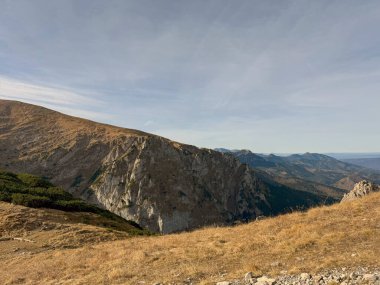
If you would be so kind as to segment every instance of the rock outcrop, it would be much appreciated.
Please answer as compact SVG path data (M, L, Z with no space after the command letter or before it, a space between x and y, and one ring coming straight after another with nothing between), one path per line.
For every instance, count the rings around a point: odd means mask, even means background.
M287 208L305 207L320 202L319 197L308 193L298 192L280 185L263 181L246 165L241 163L231 155L174 142L164 138L139 131L101 124L69 116L37 106L13 101L0 100L0 167L15 172L26 172L45 177L77 196L107 209L152 231L166 233L190 229L212 224L230 224L237 220L253 219L257 216L280 213Z
M354 200L360 198L369 194L372 192L376 192L380 191L380 186L365 180L363 180L356 184L355 185L354 187L349 193L345 194L341 201L343 202L348 201Z
M322 271L317 274L303 273L292 275L288 275L285 270L283 275L272 278L265 276L255 276L252 272L248 272L242 280L225 281L217 282L216 285L287 285L314 284L327 285L331 284L350 285L368 284L375 285L380 285L380 268L372 269L372 270L365 267L358 267L349 269L344 267L340 268Z

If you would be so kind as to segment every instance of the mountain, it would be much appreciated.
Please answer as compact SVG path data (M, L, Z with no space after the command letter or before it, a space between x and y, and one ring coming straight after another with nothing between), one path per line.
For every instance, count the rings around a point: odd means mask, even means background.
M296 154L285 156L255 154L248 150L229 152L234 156L257 171L262 171L272 179L280 183L296 189L316 194L323 193L331 197L340 198L348 191L352 189L357 182L366 179L377 183L380 182L380 172L352 164L346 163L326 155L314 153Z
M135 130L111 126L69 116L41 107L14 101L0 100L0 167L10 171L29 173L42 176L81 199L104 208L151 231L165 233L191 229L212 224L230 224L240 220L248 220L263 215L273 215L296 208L309 206L321 203L327 199L324 195L303 192L280 184L240 163L234 156L207 149L201 149Z
M376 170L380 171L380 158L378 157L376 158L363 158L347 159L343 159L344 162L360 166Z

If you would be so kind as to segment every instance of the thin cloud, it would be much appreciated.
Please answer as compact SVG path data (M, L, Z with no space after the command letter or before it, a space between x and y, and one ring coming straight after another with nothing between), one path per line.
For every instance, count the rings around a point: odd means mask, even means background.
M26 101L73 113L77 109L76 115L103 120L98 114L105 114L105 122L164 135L200 146L241 148L250 148L263 152L340 151L358 149L362 151L377 151L380 139L374 132L378 127L380 56L380 3L375 1L349 1L241 0L237 3L226 0L212 1L115 1L109 2L94 0L84 4L80 1L19 0L6 2L0 10L0 76L4 81L0 96Z
M6 77L0 76L0 96L6 97L9 99L21 100L45 103L60 105L74 105L78 104L91 105L93 106L103 103L99 100L81 95L74 92L58 88L49 87L33 84L27 83L19 80L11 79Z
M103 105L104 104L101 100L76 93L65 89L43 86L1 76L0 77L0 98L4 99L21 101L29 103L41 105L62 112L73 115L91 119L108 119L113 117L103 112L97 112L93 110L86 110L86 108L95 108Z

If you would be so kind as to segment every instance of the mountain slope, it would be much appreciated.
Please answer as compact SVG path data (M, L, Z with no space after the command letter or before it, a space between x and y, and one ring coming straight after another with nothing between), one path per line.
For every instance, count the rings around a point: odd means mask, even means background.
M0 100L0 167L17 172L26 172L45 177L77 196L107 209L152 231L165 233L189 229L212 224L228 224L238 220L247 220L262 215L276 214L288 209L303 206L308 207L324 201L324 197L301 193L283 186L275 186L262 180L248 167L242 164L231 155L174 142L167 139L135 130L119 128L69 116L37 106L13 101ZM280 203L282 197L288 198Z
M241 279L246 272L276 276L285 270L289 274L305 272L313 274L336 268L346 268L344 274L349 275L351 268L363 267L380 268L380 206L380 193L374 193L357 200L271 218L233 227L212 227L187 233L148 237L134 237L123 240L98 243L93 241L90 246L87 237L82 236L84 245L78 248L77 239L64 243L65 249L48 245L62 239L48 231L24 230L24 239L36 239L35 248L30 248L30 243L10 240L0 242L0 273L3 284L160 284L214 284L219 281ZM2 213L0 210L0 229L5 228L1 223ZM341 284L326 279L327 284ZM72 225L81 229L81 225ZM67 231L66 236L72 236Z
M40 208L53 209L68 212L77 212L76 216L91 217L96 217L98 221L102 221L102 225L119 230L123 231L129 234L149 234L149 232L145 231L135 223L127 221L108 211L86 203L82 200L76 199L69 193L60 188L56 187L44 179L39 177L23 173L21 174L16 174L0 170L0 201L11 203L15 205L20 205L35 208ZM14 221L8 220L9 225ZM25 219L31 218L26 215ZM26 209L24 212L28 212Z
M6 260L12 255L19 255L23 252L32 253L41 252L49 250L73 248L80 248L84 246L106 241L129 238L143 232L122 219L112 219L95 213L87 212L77 212L43 208L32 208L13 204L0 201L0 250L1 260Z
M288 156L264 155L255 154L247 150L229 152L243 163L247 164L254 169L263 171L273 179L278 182L299 190L314 193L323 193L328 196L335 198L341 198L347 191L351 190L356 183L364 179L376 182L380 182L380 172L372 170L355 165L343 162L328 156L314 153L296 154Z

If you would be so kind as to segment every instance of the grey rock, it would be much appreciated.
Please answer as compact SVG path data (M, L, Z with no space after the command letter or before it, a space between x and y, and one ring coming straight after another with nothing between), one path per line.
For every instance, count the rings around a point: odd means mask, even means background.
M267 277L268 276L264 276L257 278L257 282L254 284L259 285L265 285L263 284L271 285L275 283L276 279Z
M275 278L271 278L264 276L257 278L256 282L252 283L247 283L244 279L240 282L235 282L231 285L255 284L253 285L267 285L271 284L276 285L325 285L333 284L350 285L370 284L371 285L380 285L380 269L376 269L370 270L364 267L353 268L332 269L320 272L312 276L310 273L303 273L296 275L282 275Z
M355 185L354 187L349 193L345 194L341 201L342 202L344 202L354 200L360 198L369 194L373 192L379 192L380 190L380 186L365 180L363 180L356 184Z
M254 276L252 272L249 272L245 274L244 279L245 283L248 284L254 284L257 280Z
M376 275L374 274L364 274L363 276L363 280L365 280L371 282L375 282L377 279Z

